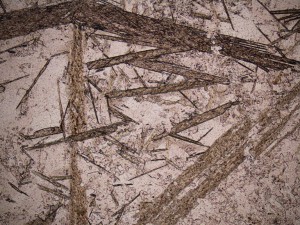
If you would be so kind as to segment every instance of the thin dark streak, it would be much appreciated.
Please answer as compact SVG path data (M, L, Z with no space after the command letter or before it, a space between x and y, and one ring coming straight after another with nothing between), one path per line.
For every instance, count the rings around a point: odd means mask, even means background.
M18 105L17 105L16 109L23 103L28 99L29 95L30 92L35 85L38 80L42 74L43 74L50 62L52 58L51 56L46 62L38 74L29 88L29 90L28 88L25 94L22 98Z
M254 70L243 64L236 60L234 60L235 62L247 69L253 72L256 72Z
M178 92L185 98L196 108L198 108L194 102L187 97L189 96L186 95L181 91Z
M88 162L94 165L100 169L113 176L115 179L120 180L120 179L111 172L107 170L107 169L100 165L96 163L94 159L93 160L86 156L79 153L76 153L87 162Z
M196 126L210 120L215 118L223 114L230 108L235 105L239 104L240 103L236 101L234 102L230 101L222 105L212 109L196 115L190 118L184 120L178 123L172 127L169 133L165 132L161 134L155 136L152 140L158 140L165 137L170 135L171 134L176 134L195 126Z
M125 204L118 210L112 215L113 217L118 216L116 217L116 221L115 225L117 225L119 222L121 218L125 211L126 207L127 207L135 200L140 196L140 193L137 195L127 203Z
M171 4L175 4L172 2L169 1L171 0L168 0L169 4L169 7L172 19L173 23L176 23L176 21L174 17L174 13L175 9L174 11Z
M287 23L294 20L300 19L300 14L297 15L299 16L283 21L286 23Z
M225 11L230 23L233 30L234 30L234 27L231 19L226 5L225 0L222 0L222 3Z
M201 142L193 140L189 138L185 137L181 135L175 134L171 134L168 136L170 136L177 139L187 142L201 146L205 147L209 147L204 145L201 143Z
M271 44L275 44L282 40L287 38L294 34L299 32L300 30L298 27L297 29L295 29L289 32L283 36L278 38L278 39L275 40L271 42Z
M212 15L208 15L196 12L192 12L192 15L195 17L200 18L206 20L210 20L212 19ZM229 19L227 18L218 17L216 18L222 22L229 23L230 23Z
M227 79L222 77L212 75L198 71L192 70L190 68L176 64L171 63L162 61L152 60L136 60L132 62L129 62L130 65L144 69L160 73L165 72L169 74L174 74L182 76L187 78L188 79L199 79L207 81L211 81L223 84L228 84L231 82Z
M161 149L156 149L150 150L151 153L162 152L162 151L166 151L169 149L163 148Z
M65 138L66 138L64 127L64 113L62 105L61 96L59 81L58 79L57 81L57 85L58 95L59 107L61 120L60 123L60 127L62 131L64 139Z
M147 86L145 82L139 74L135 68L133 68L133 69L139 80L146 89L147 87Z
M105 96L106 101L107 105L108 110L110 107L109 98L108 96ZM111 121L111 113L109 109L108 111L109 119L110 123Z
M10 182L7 183L15 190L20 193L25 195L29 197L29 195L21 190L16 186Z
M269 71L269 69L265 67L261 66L258 66L259 68L268 73Z
M63 204L59 202L58 204L50 206L50 210L49 211L45 213L43 211L43 216L37 216L37 218L33 220L26 223L25 225L45 225L52 224L56 218L57 212L63 205ZM44 219L40 218L42 217L46 218Z
M125 149L131 152L135 153L138 151L134 149L121 142L115 138L110 135L106 135L110 138L109 140L106 136L105 139L108 140L114 144L115 144L123 149ZM111 139L113 140L110 140Z
M297 28L300 24L300 20L298 20L292 28L291 30L294 31L296 27Z
M65 123L64 123L67 112L70 106L70 100L68 100L68 102L64 112L63 115L60 125L62 129L64 134L64 139L65 137Z
M61 192L60 190L56 189L51 189L42 185L38 184L37 184L40 190L47 192L62 198L65 199L70 199L70 196L67 195Z
M32 171L33 174L41 178L42 179L47 181L55 186L63 189L68 190L68 188L64 185L58 182L52 178L45 175L37 171Z
M95 83L90 79L87 77L86 77L89 83L93 85L101 94L102 92L102 90L98 87L96 83Z
M201 153L196 153L192 154L187 157L187 160L194 157L204 154L206 152L199 152Z
M291 19L293 20L298 17L299 17L299 13L295 13L297 14L292 14L285 16L279 18L279 20L284 20L284 22L288 22L290 18Z
M141 174L131 178L127 181L130 181L140 177L148 174L154 171L162 168L168 165L169 164L165 164L163 165L153 169Z
M272 42L268 36L257 26L256 27L259 31L269 42L269 43L273 43ZM286 58L285 54L281 51L281 49L274 45L272 45L281 56Z
M123 113L112 107L109 107L108 110L115 116L121 119L126 122L133 122L137 124L140 124L128 116Z
M118 73L116 71L113 66L111 68L114 73L116 77L118 77Z
M278 17L274 16L274 14L259 0L256 1L271 15L279 24L281 24L286 30L290 30L282 23L281 22L281 21L276 18Z
M203 135L198 139L198 143L199 142L210 133L213 129L213 127L211 128Z
M24 75L26 76L22 76L12 80L6 81L0 84L0 86L2 86L16 81L29 76L30 75Z
M116 206L119 206L119 203L113 192L115 191L113 190L111 190L111 196Z
M167 159L163 158L158 158L160 159L151 159L151 161L165 161Z
M27 41L26 41L22 43L7 49L0 51L0 54L5 53L3 52L15 53L15 52L11 50L22 47L26 47L28 46L30 42L34 41L34 39L31 40Z
M97 111L96 109L94 97L92 92L91 87L89 82L87 82L88 89L91 97L93 108L97 122L99 125L99 121Z
M271 43L272 42L266 34L257 26L256 27L263 36Z
M75 106L74 102L71 102L70 100L70 105L73 107L71 109L75 110L78 115L80 114L79 109L78 110L77 106Z
M273 14L287 14L300 13L300 9L287 9L285 10L271 10L270 12Z

